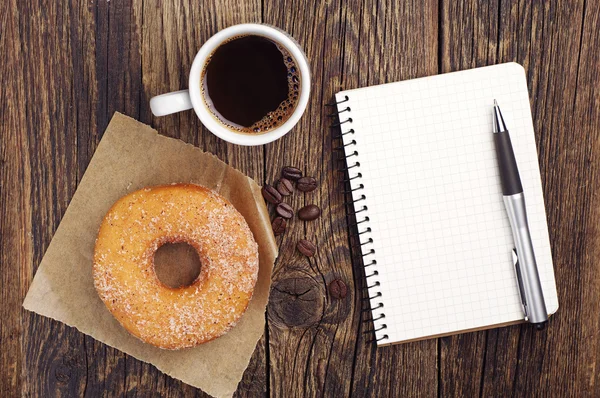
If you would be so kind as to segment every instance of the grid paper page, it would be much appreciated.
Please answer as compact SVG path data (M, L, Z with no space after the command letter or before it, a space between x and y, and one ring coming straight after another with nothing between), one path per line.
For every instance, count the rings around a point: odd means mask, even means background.
M360 165L349 170L356 210L368 209L356 215L359 221L368 216L368 221L359 225L359 233L371 227L371 233L360 234L365 264L376 261L376 265L366 268L367 276L376 270L378 274L369 278L370 291L371 303L378 344L387 344L505 323L523 319L511 255L513 240L503 201L492 133L493 100L497 99L510 133L524 189L531 233L548 312L555 313L558 303L532 119L524 70L519 64L510 63L342 92L336 95L341 121L352 119L341 125L343 132L355 130L343 136L348 166Z

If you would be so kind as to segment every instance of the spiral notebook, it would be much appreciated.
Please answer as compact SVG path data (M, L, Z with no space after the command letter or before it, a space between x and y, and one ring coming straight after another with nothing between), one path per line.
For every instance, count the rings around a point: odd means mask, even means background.
M511 255L513 240L503 201L492 136L492 106L495 98L501 106L511 137L525 192L530 227L547 309L551 315L558 309L558 303L535 139L524 69L515 62L336 93L337 107L357 228L371 308L373 328L379 346L507 325L524 320Z

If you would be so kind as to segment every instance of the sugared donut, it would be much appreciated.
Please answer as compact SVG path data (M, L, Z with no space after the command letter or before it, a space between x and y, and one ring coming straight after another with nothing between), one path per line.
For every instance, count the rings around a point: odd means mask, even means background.
M194 184L176 184L146 188L129 194L118 200L107 213L101 224L95 246L93 270L94 284L102 300L118 321L132 334L147 343L166 349L179 349L198 345L221 336L234 326L245 311L252 296L258 273L258 247L244 218L227 200L209 189ZM200 274L190 286L173 289L160 282L154 271L154 253L162 244L184 242L194 247L198 253L201 264Z

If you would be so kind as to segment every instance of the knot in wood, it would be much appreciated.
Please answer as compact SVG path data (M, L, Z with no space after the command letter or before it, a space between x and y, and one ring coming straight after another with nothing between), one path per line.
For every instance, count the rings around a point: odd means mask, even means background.
M325 293L322 286L311 277L291 277L274 282L271 293L268 311L269 320L279 327L288 328L302 327L307 328L318 323L322 316L325 299Z

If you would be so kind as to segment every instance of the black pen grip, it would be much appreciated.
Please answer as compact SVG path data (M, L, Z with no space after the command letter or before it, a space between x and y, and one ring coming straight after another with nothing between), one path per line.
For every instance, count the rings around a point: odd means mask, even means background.
M503 195L511 195L524 192L522 186L516 162L510 138L508 131L503 131L493 134L499 168Z

